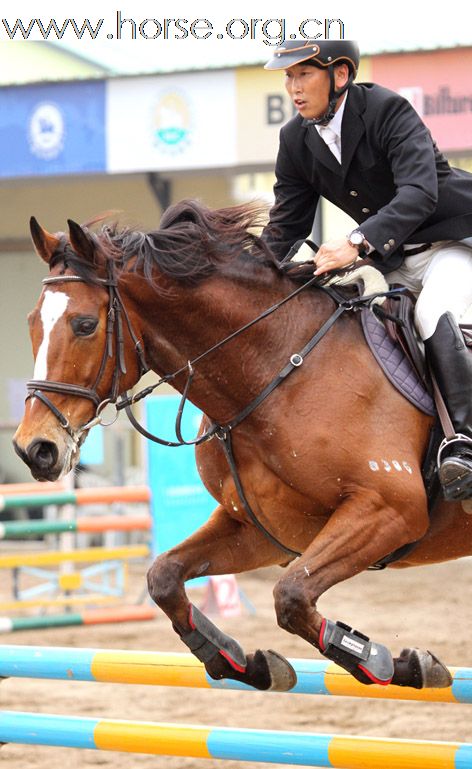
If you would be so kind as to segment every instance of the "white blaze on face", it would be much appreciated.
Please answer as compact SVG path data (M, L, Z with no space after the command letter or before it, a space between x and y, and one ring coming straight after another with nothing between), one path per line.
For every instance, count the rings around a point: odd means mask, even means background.
M43 329L43 336L35 362L33 378L36 380L46 380L48 370L47 363L49 346L52 330L57 322L65 312L69 300L69 296L62 292L53 292L48 290L45 293L40 313Z

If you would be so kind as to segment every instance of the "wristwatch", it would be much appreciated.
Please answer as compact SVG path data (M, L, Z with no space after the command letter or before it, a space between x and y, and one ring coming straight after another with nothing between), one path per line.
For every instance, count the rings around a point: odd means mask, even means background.
M361 257L365 255L367 251L365 244L365 237L359 229L355 229L347 236L348 242L351 246L357 247L358 252Z
M350 246L354 246L355 249L356 247L360 257L366 256L367 252L366 243L364 235L360 230L353 230L350 235L347 236L347 241Z

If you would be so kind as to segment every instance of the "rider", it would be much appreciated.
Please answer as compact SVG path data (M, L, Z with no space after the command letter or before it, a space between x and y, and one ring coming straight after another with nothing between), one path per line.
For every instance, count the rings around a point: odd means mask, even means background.
M394 92L373 83L354 84L359 62L359 48L353 40L287 40L274 52L265 69L285 71L285 85L297 113L282 129L276 167L275 201L263 236L278 257L283 258L296 241L309 235L320 195L326 198L352 217L359 224L348 236L323 243L314 257L317 275L348 266L359 256L368 255L390 283L403 283L417 296L416 323L456 433L441 453L439 475L446 499L472 498L472 350L468 350L459 324L472 303L472 174L450 167L424 124L409 102Z

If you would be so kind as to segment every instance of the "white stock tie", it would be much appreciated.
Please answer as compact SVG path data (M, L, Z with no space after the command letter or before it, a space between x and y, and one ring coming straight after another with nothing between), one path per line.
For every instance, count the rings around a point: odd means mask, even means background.
M341 162L341 154L340 143L338 135L328 126L323 126L320 131L321 137L335 157L340 164Z

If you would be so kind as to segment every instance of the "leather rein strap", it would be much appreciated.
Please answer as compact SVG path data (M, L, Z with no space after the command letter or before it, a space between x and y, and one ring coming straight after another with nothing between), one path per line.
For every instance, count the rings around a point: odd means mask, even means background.
M293 354L287 364L264 390L235 418L225 425L216 425L216 435L221 440L224 451L238 495L249 518L256 527L277 547L293 557L299 557L301 553L288 547L275 538L259 520L254 513L246 497L237 469L232 446L231 433L232 429L238 425L251 413L297 368L303 364L305 358L325 335L340 316L350 307L339 305L333 313L299 353Z

